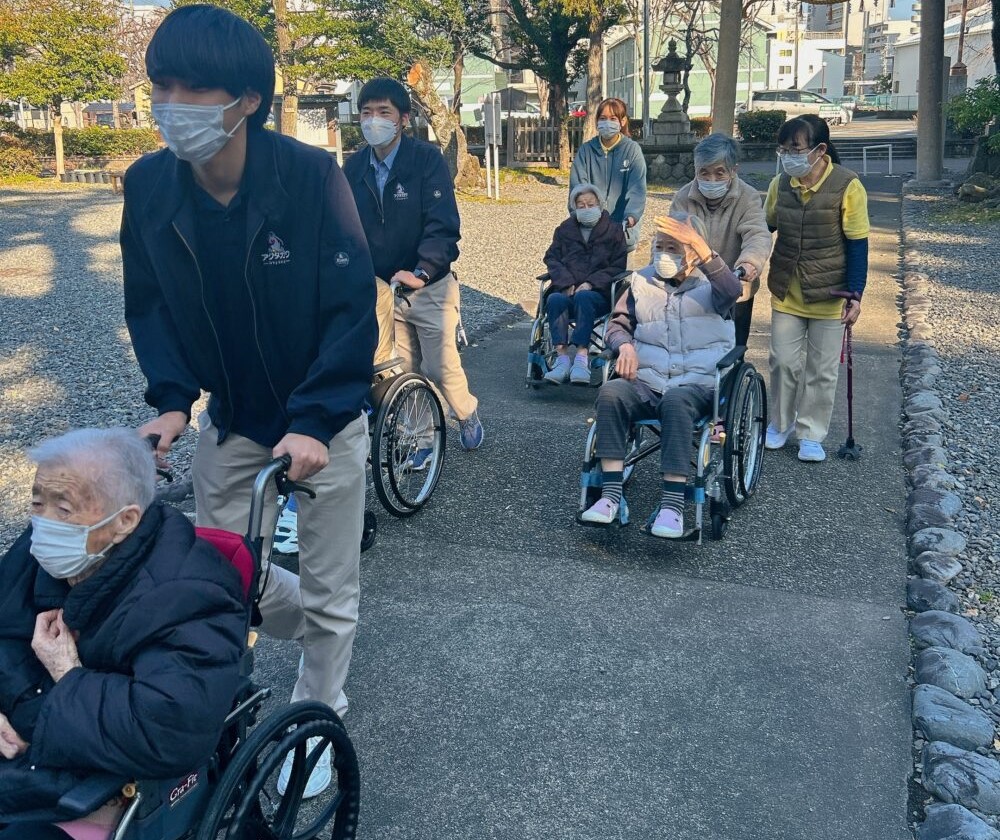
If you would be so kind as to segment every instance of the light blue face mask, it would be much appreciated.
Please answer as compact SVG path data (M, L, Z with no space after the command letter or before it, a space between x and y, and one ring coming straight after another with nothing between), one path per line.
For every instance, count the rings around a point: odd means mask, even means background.
M576 219L583 227L592 227L596 225L602 215L602 209L598 206L593 207L579 208L574 211Z
M601 119L597 123L597 130L600 137L604 140L610 140L620 133L621 129L620 123L616 120Z
M664 279L669 279L675 277L681 270L685 261L681 255L674 254L667 252L658 252L655 257L654 262L654 267L658 276Z
M712 200L716 200L722 198L727 192L731 184L729 179L718 181L712 181L697 179L698 191L707 199Z

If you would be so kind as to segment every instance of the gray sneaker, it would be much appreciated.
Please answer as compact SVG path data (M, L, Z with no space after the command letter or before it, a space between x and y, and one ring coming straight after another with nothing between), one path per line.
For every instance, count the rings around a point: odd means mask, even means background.
M589 364L589 359L577 357L573 363L570 374L570 383L574 385L584 385L589 386L591 382L591 374Z
M568 356L560 355L557 359L552 369L544 375L543 379L552 384L562 384L570 381L571 371L571 361Z

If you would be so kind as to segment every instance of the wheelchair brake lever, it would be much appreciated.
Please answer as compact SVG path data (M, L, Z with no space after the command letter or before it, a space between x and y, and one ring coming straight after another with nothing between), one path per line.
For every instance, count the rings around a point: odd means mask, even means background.
M164 479L168 483L172 483L174 479L172 471L162 468L157 464L156 469L157 476ZM154 457L161 439L161 435L153 433L146 436L145 438L150 445L154 453Z
M279 494L288 498L292 493L297 492L301 493L312 499L316 499L316 492L310 488L304 485L289 479L287 475L287 470L291 467L292 461L291 457L287 454L279 457L283 465L283 469L274 474L274 480Z

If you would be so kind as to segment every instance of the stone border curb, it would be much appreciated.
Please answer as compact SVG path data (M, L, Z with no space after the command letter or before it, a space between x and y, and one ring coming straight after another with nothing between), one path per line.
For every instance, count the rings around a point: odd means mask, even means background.
M907 250L908 197L918 190L908 185L902 200L903 269L900 298L902 358L900 376L903 395L902 448L908 483L906 531L912 570L907 586L907 608L917 613L910 622L915 684L911 705L918 780L926 792L946 804L928 804L923 822L915 828L917 840L1000 840L1000 833L986 819L1000 815L1000 763L984 754L996 736L994 721L980 707L994 704L987 673L975 657L984 655L983 640L974 624L958 614L961 602L947 584L962 572L966 540L954 525L963 505L950 470L945 438L947 414L935 384L942 371L935 343L930 278L912 268L917 254ZM946 190L928 189L927 193L940 194Z

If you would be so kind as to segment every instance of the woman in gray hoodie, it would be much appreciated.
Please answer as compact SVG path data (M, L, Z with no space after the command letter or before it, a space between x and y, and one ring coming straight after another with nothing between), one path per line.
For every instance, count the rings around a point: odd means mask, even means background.
M581 183L591 183L599 190L603 205L613 221L624 227L629 252L634 250L639 240L640 224L646 201L646 164L640 145L630 138L627 108L623 100L611 98L600 103L597 110L597 135L579 148L573 162L570 174L570 192Z

